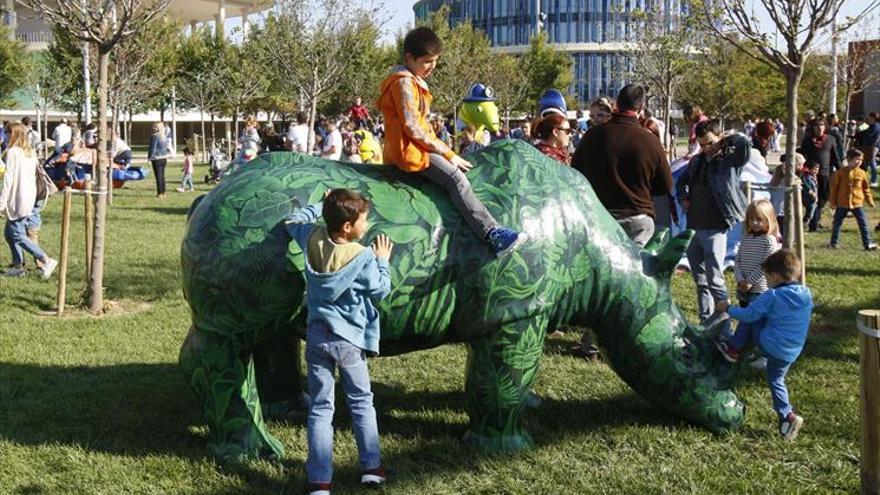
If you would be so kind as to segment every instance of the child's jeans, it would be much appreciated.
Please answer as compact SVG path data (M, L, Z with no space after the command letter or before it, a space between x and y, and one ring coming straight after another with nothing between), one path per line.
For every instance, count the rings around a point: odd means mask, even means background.
M758 339L759 334L764 324L763 320L746 325L740 324L730 341L731 345L738 350L742 350L752 343L758 347L767 359L766 378L771 394L774 409L779 416L780 420L784 419L793 409L789 401L789 395L784 379L786 374L793 362L780 360L770 355L761 348Z
M373 469L381 466L378 430L365 352L332 332L329 326L321 321L310 325L307 331L306 359L308 372L307 379L311 405L307 421L308 455L306 465L307 480L311 483L328 483L332 481L333 426L332 421L334 413L334 371L338 367L347 404L350 412L362 470Z
M191 190L195 190L192 177L192 174L184 174L182 180L181 185L181 189L185 189L189 188Z
M483 204L474 194L471 186L465 174L443 156L431 152L429 167L419 173L445 189L459 212L471 228L484 240L489 231L499 225Z
M5 226L4 233L5 239L10 249L12 257L12 262L15 267L19 267L23 265L24 261L23 251L27 251L35 258L33 259L42 261L47 257L38 244L32 241L27 235L27 227L28 217L23 217L17 220L7 220Z
M852 211L856 219L860 232L863 246L866 247L872 242L868 228L866 215L861 207L851 209L838 207L835 211L833 220L830 244L835 246L839 244L839 236L843 221L849 211Z

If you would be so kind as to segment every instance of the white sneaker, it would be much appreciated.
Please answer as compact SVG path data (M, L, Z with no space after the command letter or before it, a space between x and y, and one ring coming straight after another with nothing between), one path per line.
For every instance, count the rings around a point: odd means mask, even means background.
M58 265L58 261L54 259L47 257L46 261L45 261L41 270L42 278L45 280L49 279L55 270Z
M784 420L780 424L779 430L784 440L791 441L795 439L804 422L803 418L791 411Z
M766 357L759 357L749 362L749 366L755 369L760 370L765 370L768 362Z

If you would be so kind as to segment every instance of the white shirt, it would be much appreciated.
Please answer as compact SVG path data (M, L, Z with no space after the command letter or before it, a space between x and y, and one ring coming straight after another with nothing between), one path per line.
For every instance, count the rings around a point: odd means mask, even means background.
M114 142L111 151L111 153L114 157L120 153L127 151L130 151L130 146L122 139L117 137Z
M343 140L338 128L327 135L322 155L325 158L331 160L340 160L342 155Z
M66 123L61 123L53 130L52 138L55 143L55 148L60 148L65 145L71 142L72 136L72 130Z
M309 128L307 124L302 124L298 125L290 125L286 138L289 143L291 143L291 150L296 152L305 153L307 152L306 148L309 135Z
M2 193L0 191L0 213L4 213L9 220L17 220L29 216L36 202L37 191L36 174L37 160L35 156L27 156L22 149L16 146L9 149L7 155L7 166L3 181Z

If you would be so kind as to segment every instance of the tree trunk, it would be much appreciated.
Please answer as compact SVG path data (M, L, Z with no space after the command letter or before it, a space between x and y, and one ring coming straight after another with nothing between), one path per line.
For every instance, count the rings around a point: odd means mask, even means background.
M797 147L798 94L799 84L804 70L800 68L787 70L784 75L786 80L787 134L786 146L785 177L783 184L789 189L797 183L794 154ZM800 218L796 218L795 209L795 196L791 194L786 194L784 217L785 226L784 231L784 247L794 251L802 261L802 273L805 272L806 261L804 257L804 246L796 240L803 239L803 224Z
M112 139L112 135L118 136L119 109L118 100L118 94L114 99L114 104L112 110L112 123L110 132L106 136ZM113 201L112 158L108 156L109 157L107 169L109 187L108 188L108 204L112 206L113 205ZM108 151L112 153L112 147L115 142L115 138L108 147Z
M317 95L309 95L309 112L308 116L309 130L307 142L307 148L304 153L311 155L315 145L316 136L314 131L315 127L317 100Z
M847 123L849 122L850 110L851 87L847 82L845 94L844 111L843 128L844 146L843 146L845 150L849 149L850 143L849 144L850 139L847 130Z
M661 142L666 143L667 158L671 162L674 155L674 150L676 145L675 140L670 134L671 124L671 109L673 98L672 91L671 88L668 92L664 102L664 134L666 135L661 138Z
M205 125L204 112L200 107L200 119L201 137L202 159L203 164L208 161L207 155L206 144Z
M211 118L211 137L212 147L215 142L216 142L215 121L215 114L212 112L210 116Z
M164 119L165 114L165 108L164 104L162 104L159 109L160 111L160 122L163 122L164 124L165 118Z
M92 259L92 268L89 281L88 293L89 297L89 311L94 315L102 315L104 306L103 293L104 244L106 225L106 212L107 198L105 193L108 189L107 171L107 98L109 51L101 49L99 55L99 132L97 173L94 174L98 181L98 193L95 204L95 212Z

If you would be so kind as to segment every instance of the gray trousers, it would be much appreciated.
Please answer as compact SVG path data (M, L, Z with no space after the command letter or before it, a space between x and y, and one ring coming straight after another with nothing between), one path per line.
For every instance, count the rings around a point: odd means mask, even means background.
M459 212L471 228L484 240L489 231L498 226L497 222L482 203L474 194L471 186L465 174L443 156L431 152L430 157L430 166L419 173L446 190Z
M641 247L644 247L651 238L655 229L654 220L649 216L644 214L634 216L625 218L617 219L617 221L626 233L628 237Z
M714 312L715 301L721 300L728 301L728 296L723 269L727 246L727 236L728 230L702 229L697 229L686 254L697 289L699 315L701 322L705 322Z

